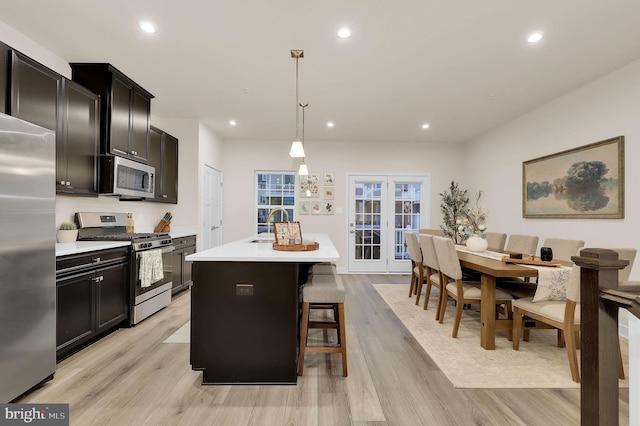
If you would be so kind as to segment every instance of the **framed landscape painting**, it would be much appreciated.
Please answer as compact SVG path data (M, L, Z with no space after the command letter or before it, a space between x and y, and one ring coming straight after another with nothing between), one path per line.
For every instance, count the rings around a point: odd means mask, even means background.
M624 136L617 137L523 162L523 218L624 218Z

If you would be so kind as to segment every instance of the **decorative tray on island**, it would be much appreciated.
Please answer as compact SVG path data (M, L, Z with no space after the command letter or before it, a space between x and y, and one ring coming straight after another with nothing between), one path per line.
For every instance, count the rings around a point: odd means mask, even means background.
M508 263L512 263L532 265L541 266L550 266L554 267L561 266L561 262L559 260L543 261L539 257L531 256L522 256L522 258L513 258L509 256L504 256L502 259L503 262Z
M313 251L319 249L319 243L316 242L311 244L281 244L273 243L273 249L280 251Z

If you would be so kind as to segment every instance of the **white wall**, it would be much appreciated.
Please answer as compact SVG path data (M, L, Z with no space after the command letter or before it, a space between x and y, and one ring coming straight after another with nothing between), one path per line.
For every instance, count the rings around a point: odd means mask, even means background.
M447 189L451 180L464 173L461 166L462 146L437 144L429 142L411 144L350 142L318 142L309 139L305 142L306 162L311 173L333 172L335 179L335 209L343 208L343 214L327 215L298 215L304 233L313 232L327 232L342 256L337 268L344 269L347 263L347 173L407 174L411 173L430 174L432 183L430 208L431 226L437 226L441 221L438 193ZM289 157L290 141L269 142L247 141L229 141L224 144L223 154L224 162L224 203L223 207L224 229L224 241L229 242L255 233L254 206L255 202L254 181L254 171L286 171L297 170L300 161Z
M472 191L482 189L486 196L485 202L489 212L488 227L498 232L531 234L540 236L540 246L546 237L555 237L585 240L585 247L638 247L638 224L640 220L640 168L635 166L640 154L640 61L635 62L486 134L468 143L466 149L468 174L465 182ZM522 217L522 162L528 160L610 138L625 135L625 219L526 219ZM635 265L631 273L631 280L640 280L640 267Z
M489 212L488 227L499 232L539 235L541 245L546 237L555 237L585 240L585 247L629 247L640 249L638 242L640 215L640 167L635 166L640 156L640 62L636 61L577 90L484 135L467 143L467 157L468 177L474 177L466 181L473 192L481 189L486 193L485 202ZM526 219L522 217L522 162L613 137L621 135L625 136L625 219ZM622 335L628 336L628 311L620 310L620 329ZM632 268L630 280L640 280L639 259Z

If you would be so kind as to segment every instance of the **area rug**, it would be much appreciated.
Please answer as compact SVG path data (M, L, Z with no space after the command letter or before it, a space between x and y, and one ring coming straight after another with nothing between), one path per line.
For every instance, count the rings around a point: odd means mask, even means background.
M162 342L164 343L190 343L190 321L187 322L175 332Z
M496 334L496 350L485 350L480 345L480 315L477 305L463 312L457 339L451 337L455 309L451 301L447 308L444 323L440 325L435 319L438 289L433 292L427 311L421 306L415 306L415 297L408 298L408 286L395 284L377 284L373 286L396 315L456 388L579 388L579 384L572 381L565 348L557 348L556 330L532 330L529 342L520 341L520 351L514 351L505 330L498 330ZM628 374L628 341L621 338L621 345L626 374ZM628 380L619 381L621 387L628 387Z

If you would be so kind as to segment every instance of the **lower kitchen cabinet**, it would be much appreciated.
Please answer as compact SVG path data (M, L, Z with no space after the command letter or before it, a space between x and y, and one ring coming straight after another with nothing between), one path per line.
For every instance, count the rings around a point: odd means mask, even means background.
M196 252L196 236L185 236L187 237L174 238L173 241L174 249L172 267L172 279L173 283L172 288L172 295L188 288L192 285L191 266L191 262L186 261L185 257Z
M56 259L57 309L57 324L56 353L59 360L84 346L106 332L118 327L128 318L128 282L129 278L128 247L60 257Z

